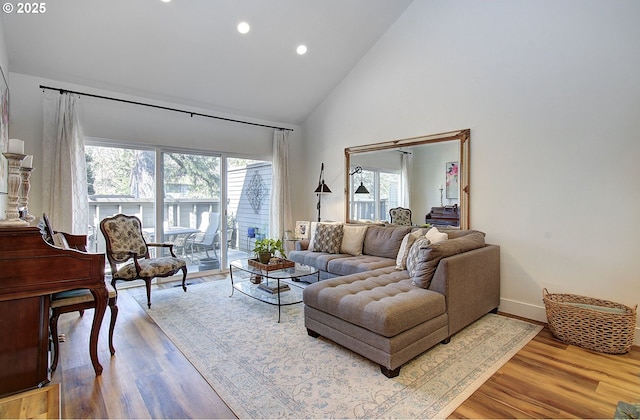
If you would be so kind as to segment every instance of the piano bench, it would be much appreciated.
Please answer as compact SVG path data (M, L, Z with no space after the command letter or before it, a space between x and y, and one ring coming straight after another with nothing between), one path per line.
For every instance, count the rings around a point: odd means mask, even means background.
M79 311L81 317L86 309L91 309L95 308L94 299L90 289L77 289L53 294L51 298L51 309L50 326L51 336L53 343L53 360L50 369L52 373L56 370L58 362L59 350L59 343L57 325L59 316L64 313ZM115 349L113 345L113 333L118 312L117 301L117 292L110 284L106 284L108 295L108 305L111 313L109 331L109 347L111 355L115 355Z

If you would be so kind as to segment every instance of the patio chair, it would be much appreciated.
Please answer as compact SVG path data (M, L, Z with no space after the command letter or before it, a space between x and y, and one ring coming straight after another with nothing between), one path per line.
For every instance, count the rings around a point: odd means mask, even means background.
M199 229L200 231L189 238L190 246L192 255L198 252L204 251L207 257L210 258L208 251L213 250L215 257L218 258L216 247L219 246L219 239L220 213L210 212L206 218L204 212L203 215L201 225Z
M117 280L123 281L144 280L146 287L148 308L151 308L151 279L158 277L169 277L181 270L183 274L182 287L186 293L186 284L187 268L185 260L176 257L171 243L147 243L143 237L141 221L137 217L120 214L111 217L107 217L100 222L100 228L106 242L106 255L110 265L112 274L111 284L115 290ZM163 256L151 259L149 251L150 246L169 249L171 256Z

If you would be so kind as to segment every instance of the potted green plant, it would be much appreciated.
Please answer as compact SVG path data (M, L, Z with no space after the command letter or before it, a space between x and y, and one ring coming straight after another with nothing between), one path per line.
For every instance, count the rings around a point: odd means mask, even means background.
M265 238L256 240L255 245L253 251L257 256L260 262L264 264L268 263L271 258L278 253L281 257L285 258L286 257L282 242L280 239L275 239Z

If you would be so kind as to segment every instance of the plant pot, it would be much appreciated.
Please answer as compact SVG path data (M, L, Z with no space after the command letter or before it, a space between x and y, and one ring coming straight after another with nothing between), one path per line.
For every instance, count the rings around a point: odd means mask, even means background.
M259 253L258 256L259 261L264 264L268 264L272 256L272 253Z

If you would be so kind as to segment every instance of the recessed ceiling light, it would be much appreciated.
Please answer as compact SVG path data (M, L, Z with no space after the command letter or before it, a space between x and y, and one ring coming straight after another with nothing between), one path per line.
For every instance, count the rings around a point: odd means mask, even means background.
M250 26L248 23L243 21L238 24L237 29L241 34L245 34L249 32L250 30Z
M171 1L172 0L160 0L163 2L167 3Z
M304 45L299 45L296 50L296 52L300 55L304 55L307 51L307 47Z

